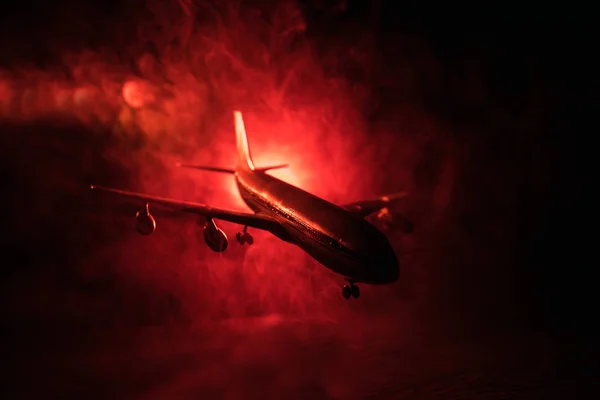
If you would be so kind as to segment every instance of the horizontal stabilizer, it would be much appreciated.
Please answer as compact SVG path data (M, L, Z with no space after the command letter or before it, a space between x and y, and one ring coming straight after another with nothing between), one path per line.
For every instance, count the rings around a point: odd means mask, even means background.
M289 167L289 165L287 164L283 164L279 165L275 165L273 166L261 167L255 168L255 171L265 172L269 170L285 168Z
M176 166L178 167L192 169L202 170L216 172L234 174L236 170L232 169L224 168L210 166L189 164L181 163L177 163ZM265 172L269 170L285 168L290 166L286 164L277 165L264 167L255 168L254 170L260 172Z
M222 168L210 166L196 165L191 164L177 163L178 168L179 167L193 169L211 171L213 172L228 173L232 174L236 172L232 169Z

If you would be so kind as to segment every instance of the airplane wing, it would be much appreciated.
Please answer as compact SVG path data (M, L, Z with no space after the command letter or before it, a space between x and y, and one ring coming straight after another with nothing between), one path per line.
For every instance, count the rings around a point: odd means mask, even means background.
M268 231L276 235L285 233L284 229L276 220L264 215L249 213L221 209L198 203L178 200L141 193L100 186L96 185L91 185L92 190L110 193L124 197L141 201L145 203L157 205L186 213L196 214L208 218L214 218L250 227Z
M374 199L364 200L351 203L340 206L359 216L363 218L384 208L392 206L400 200L407 196L407 192L401 192L392 194Z

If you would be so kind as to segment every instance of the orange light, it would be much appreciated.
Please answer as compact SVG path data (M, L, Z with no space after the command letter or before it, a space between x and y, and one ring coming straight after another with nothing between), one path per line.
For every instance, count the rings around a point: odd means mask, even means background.
M126 82L123 86L122 93L123 98L127 104L131 107L136 108L141 108L145 106L153 100L153 96L151 92L150 87L142 82L133 80L131 80Z

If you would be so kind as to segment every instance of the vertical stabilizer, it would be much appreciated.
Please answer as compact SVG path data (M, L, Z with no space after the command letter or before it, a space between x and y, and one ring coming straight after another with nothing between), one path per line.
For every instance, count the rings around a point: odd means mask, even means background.
M234 111L234 119L236 138L236 144L238 155L238 162L237 169L247 169L254 170L254 165L252 160L248 142L247 136L243 119L241 111Z

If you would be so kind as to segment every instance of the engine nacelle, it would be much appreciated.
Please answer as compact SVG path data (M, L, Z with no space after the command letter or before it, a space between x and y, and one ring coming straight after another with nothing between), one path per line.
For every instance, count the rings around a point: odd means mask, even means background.
M155 232L156 228L156 221L150 212L148 204L146 204L144 208L136 213L136 229L139 234L146 236L150 235Z
M228 246L228 239L224 231L217 227L213 220L209 218L207 219L203 229L204 240L207 245L212 251L217 252L222 252L226 250Z
M412 222L407 218L401 214L395 213L390 212L388 208L383 208L376 214L376 219L381 222L386 229L397 229L406 234L410 234L414 230L414 226Z

